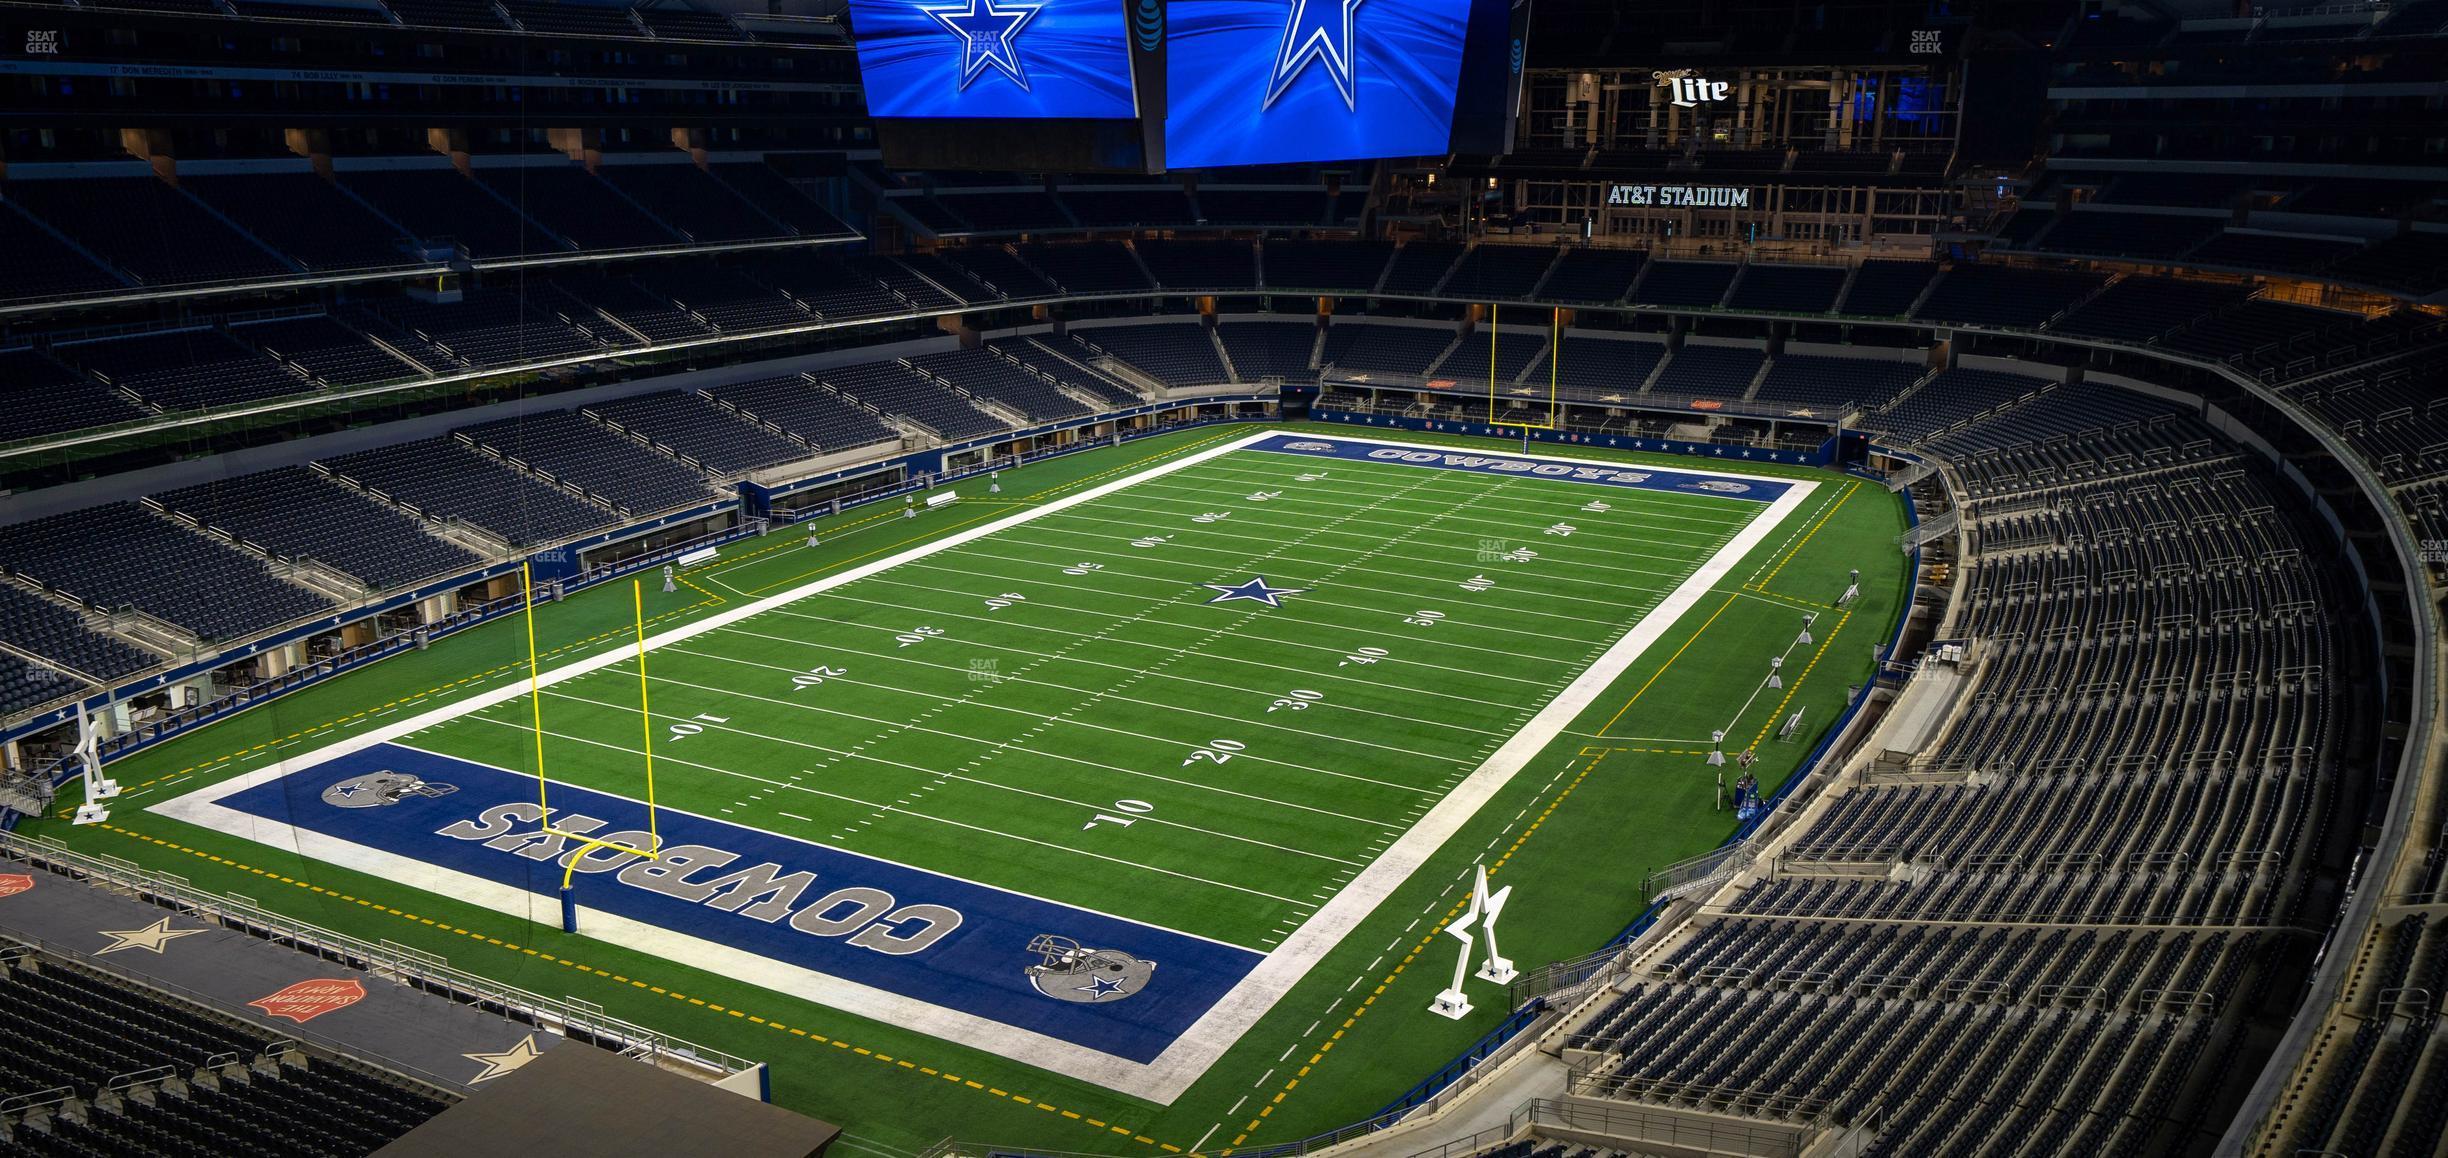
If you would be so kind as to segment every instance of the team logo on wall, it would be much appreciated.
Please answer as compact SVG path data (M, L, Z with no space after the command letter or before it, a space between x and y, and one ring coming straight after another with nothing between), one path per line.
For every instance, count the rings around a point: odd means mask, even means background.
M1038 992L1058 1000L1079 1003L1100 1003L1130 997L1146 987L1157 964L1117 949L1086 949L1069 937L1042 933L1032 938L1027 949L1039 957L1039 963L1024 970Z
M455 785L425 782L416 776L385 770L344 780L326 788L321 795L325 803L344 808L367 808L393 805L410 796L443 797L458 791Z
M1747 493L1752 487L1748 484L1724 480L1710 479L1683 484L1692 489L1709 491L1718 493L1735 494Z
M0 899L29 891L35 887L35 880L28 874L0 874Z
M365 999L366 993L361 981L351 978L336 979L310 979L294 983L248 1005L261 1009L270 1017L285 1018L301 1024L320 1016L355 1004Z

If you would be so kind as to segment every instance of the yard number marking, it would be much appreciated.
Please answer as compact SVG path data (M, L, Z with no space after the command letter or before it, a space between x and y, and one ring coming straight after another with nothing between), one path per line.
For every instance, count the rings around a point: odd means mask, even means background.
M806 673L792 676L792 682L796 690L821 685L828 679L847 675L846 669L823 665L809 669Z
M1388 649L1372 646L1361 646L1338 662L1338 667L1354 664L1368 665L1390 656Z
M1266 709L1269 714L1279 709L1297 711L1304 710L1312 704L1323 700L1323 694L1317 691L1306 689L1292 689L1284 697L1275 699Z
M1246 748L1245 743L1227 739L1217 739L1211 741L1204 747L1193 749L1188 757L1182 761L1182 766L1186 767L1203 759L1221 765Z
M1100 823L1110 823L1120 827L1128 827L1135 823L1137 817L1154 811L1154 805L1146 801L1133 799L1121 799L1114 803L1115 810L1129 815L1118 816L1101 812L1096 813L1090 821L1083 825L1083 831L1095 828Z
M699 734L705 731L704 723L683 722L669 725L669 737L671 742L676 742L689 736ZM700 713L694 720L717 724L727 723L729 718Z

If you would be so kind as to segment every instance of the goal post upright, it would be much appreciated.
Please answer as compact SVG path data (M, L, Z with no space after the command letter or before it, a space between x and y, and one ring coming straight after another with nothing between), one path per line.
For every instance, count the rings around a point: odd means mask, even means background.
M535 600L531 564L523 561L520 570L529 657L529 693L537 775L540 834L577 842L577 847L564 857L564 873L558 893L564 933L578 932L578 914L574 890L577 864L596 851L605 849L658 861L661 844L652 765L652 717L650 712L642 586L638 580L632 579L633 607L643 749L645 763L647 844L644 848L602 837L567 831L552 824L548 800L549 786L542 721L540 659L535 622Z

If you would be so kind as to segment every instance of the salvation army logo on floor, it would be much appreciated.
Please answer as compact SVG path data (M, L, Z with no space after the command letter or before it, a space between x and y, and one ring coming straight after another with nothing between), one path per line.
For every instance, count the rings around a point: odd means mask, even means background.
M292 984L248 1005L262 1009L271 1017L286 1018L302 1024L324 1014L348 1007L364 999L366 992L361 982L355 979L309 979Z
M0 898L6 897L29 891L35 886L35 880L28 874L0 874Z

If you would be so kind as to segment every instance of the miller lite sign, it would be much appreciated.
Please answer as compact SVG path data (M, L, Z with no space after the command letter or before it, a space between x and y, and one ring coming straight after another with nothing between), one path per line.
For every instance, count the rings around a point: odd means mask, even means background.
M1708 80L1699 76L1692 70L1660 71L1653 73L1654 82L1665 89L1671 105L1686 108L1697 107L1700 103L1725 100L1732 90L1729 82Z

